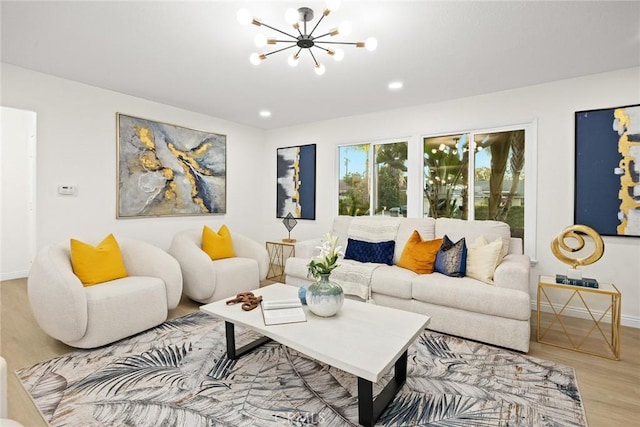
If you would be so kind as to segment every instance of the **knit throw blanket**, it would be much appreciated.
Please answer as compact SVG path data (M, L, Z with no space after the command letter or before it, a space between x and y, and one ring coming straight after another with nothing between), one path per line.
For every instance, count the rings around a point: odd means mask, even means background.
M383 264L369 263L364 263L347 260L342 260L337 268L331 273L331 279L340 285L343 289L346 295L355 295L369 302L374 302L371 298L371 281L373 272ZM352 220L348 230L348 237L352 239L375 243L386 241L395 240L400 222L400 218L384 217L357 217Z
M331 276L331 280L339 284L346 295L355 295L366 301L370 302L370 287L372 275L375 270L383 264L361 263L356 261L346 260L342 260L337 268L332 271Z
M356 217L351 222L349 226L348 233L348 238L369 242L379 242L395 240L400 222L400 218L394 217Z

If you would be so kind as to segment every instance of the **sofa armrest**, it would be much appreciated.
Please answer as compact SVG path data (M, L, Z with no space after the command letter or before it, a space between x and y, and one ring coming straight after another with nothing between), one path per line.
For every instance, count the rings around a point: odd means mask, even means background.
M71 265L69 245L60 243L47 245L40 250L34 260L28 276L28 296L33 315L41 328L49 335L63 342L71 342L80 340L85 334L88 322L88 311L86 295L83 285L80 280L74 273Z
M259 269L259 277L261 281L265 279L268 272L269 264L269 259L267 251L265 247L254 240L248 237L238 233L232 233L233 246L235 255L239 257L255 259L258 263Z
M180 265L176 259L160 248L139 240L123 239L118 239L127 271L130 276L143 276L156 277L162 279L165 284L168 310L176 308L180 301L182 293L183 281Z
M495 270L493 279L496 287L508 288L521 291L529 294L530 264L529 255L508 254L502 261Z
M295 247L295 253L296 257L303 258L312 258L317 256L321 253L319 248L322 244L322 238L315 238L317 239L312 239L296 242Z
M182 271L184 293L191 298L199 301L203 301L212 297L216 288L217 283L215 269L209 256L201 249L201 241L202 229L195 229L193 230L188 230L177 233L172 240L169 252L178 262Z

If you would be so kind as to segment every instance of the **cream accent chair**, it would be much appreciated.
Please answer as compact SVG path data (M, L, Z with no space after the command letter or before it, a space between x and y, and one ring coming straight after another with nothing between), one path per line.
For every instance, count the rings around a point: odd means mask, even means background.
M167 319L168 311L177 307L181 297L182 287L182 275L177 261L162 249L141 241L117 238L129 276L87 287L83 285L72 269L69 242L49 244L39 251L34 261L28 277L28 295L32 311L40 327L50 336L75 348L92 348L102 346L159 325Z
M178 261L181 266L184 284L183 293L193 300L203 303L209 303L233 296L240 292L252 291L260 286L260 281L265 279L268 271L269 260L266 248L255 241L243 235L231 232L234 253L235 257L216 260L212 260L202 249L202 228L186 230L178 233L174 236L169 251Z
M7 367L6 362L4 358L0 356L0 427L22 427L22 425L15 421L8 419L7 386Z

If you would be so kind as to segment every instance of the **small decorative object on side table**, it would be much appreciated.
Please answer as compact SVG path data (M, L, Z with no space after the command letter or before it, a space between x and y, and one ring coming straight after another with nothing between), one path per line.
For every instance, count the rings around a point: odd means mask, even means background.
M599 260L604 253L604 243L602 237L593 229L584 225L574 225L564 229L561 233L552 240L551 245L552 252L556 258L562 262L573 267L567 271L566 275L568 280L578 280L582 279L582 272L576 268L582 266L589 265ZM592 239L594 245L593 252L588 256L581 258L573 258L564 254L563 251L574 253L583 249L585 245L585 241L582 235L586 235ZM565 242L570 238L578 245L572 246Z
M283 242L288 243L295 243L297 239L291 239L290 231L297 225L297 221L290 211L283 219L283 223L287 229L289 233L288 238L282 239Z

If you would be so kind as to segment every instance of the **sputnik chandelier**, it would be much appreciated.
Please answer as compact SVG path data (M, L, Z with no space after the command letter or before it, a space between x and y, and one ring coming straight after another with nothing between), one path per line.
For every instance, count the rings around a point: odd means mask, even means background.
M321 35L313 36L321 21L332 12L337 10L341 2L340 0L328 0L326 6L320 18L309 32L307 26L314 19L314 11L306 6L298 9L288 9L285 14L285 21L290 24L297 33L291 34L287 32L266 24L251 15L247 9L238 10L237 17L238 21L244 25L252 24L261 27L266 27L289 38L281 40L282 39L267 38L261 34L256 35L254 40L257 48L263 48L269 45L281 44L286 46L267 53L254 53L250 55L250 62L257 66L269 56L279 52L296 48L296 52L288 57L288 64L293 67L297 66L301 52L305 50L309 53L315 65L315 74L322 75L325 71L325 66L318 61L313 49L317 49L316 53L323 51L331 56L337 61L341 61L344 57L344 51L339 48L332 48L328 45L350 45L372 51L376 49L377 45L376 38L370 37L364 42L346 42L325 40L325 37L332 37L338 35L348 35L351 31L351 24L345 20L338 26Z

